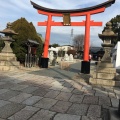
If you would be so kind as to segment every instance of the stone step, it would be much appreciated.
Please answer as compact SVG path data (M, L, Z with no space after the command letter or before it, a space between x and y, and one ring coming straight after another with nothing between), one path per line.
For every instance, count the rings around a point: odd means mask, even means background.
M93 76L93 78L104 79L111 80L115 79L116 74L115 73L111 74L103 73L94 73Z
M114 67L112 63L102 63L102 62L98 64L100 68L101 67L106 68L106 67L111 68L113 68Z
M21 67L19 66L0 66L0 71L10 71L17 70Z
M110 80L102 79L98 79L90 78L89 81L90 84L97 85L110 86L115 86L120 87L120 81Z
M16 57L15 54L11 53L0 53L0 60L4 61L8 61L6 60L10 61L11 60L12 61L16 61Z
M116 73L116 69L114 68L107 68L99 67L97 70L97 72L106 73L113 73L111 74Z
M21 64L17 61L0 61L0 66L19 66Z

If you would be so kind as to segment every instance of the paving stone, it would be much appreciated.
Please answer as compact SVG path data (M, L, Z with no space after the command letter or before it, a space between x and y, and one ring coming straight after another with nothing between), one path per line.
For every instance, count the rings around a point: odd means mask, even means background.
M63 87L61 91L64 92L72 92L74 88L71 88Z
M92 90L92 86L88 85L84 86L83 85L82 90Z
M24 81L20 83L18 84L20 85L33 85L34 84L33 81Z
M24 77L25 79L25 75L27 75L26 73L19 74L21 73L17 74L14 73L13 77ZM10 74L10 76L11 76L11 75ZM28 76L26 76L26 77L27 77Z
M30 86L22 90L20 91L23 91L25 93L31 93L38 89L39 87Z
M19 103L23 102L23 101L32 96L31 94L23 93L22 93L8 100L14 102Z
M49 85L53 83L55 81L51 79L47 79L49 80L45 80L44 83L44 84Z
M72 104L73 103L62 101L58 101L53 107L52 106L50 110L53 111L63 113L65 113Z
M73 94L69 101L72 102L77 103L81 103L84 97L84 95L77 95Z
M8 78L8 77L4 75L3 75L1 76L0 77L0 81L3 82L7 82L3 80Z
M46 80L42 79L38 79L34 80L33 78L32 82L33 80L35 84L42 85L44 84Z
M83 90L82 90L75 89L71 92L75 94L81 94L79 95L83 94Z
M52 85L57 86L61 86L65 83L61 81L61 82L56 81L51 84Z
M100 117L101 115L101 106L97 105L90 105L89 109L88 110L87 116L92 117Z
M116 88L118 87L114 88L114 91L115 93L120 95L120 88Z
M109 112L110 120L120 120L120 114L118 113L118 109L114 108L110 109Z
M7 119L12 120L26 120L32 116L33 114L39 110L39 108L32 107L30 106L26 106L25 108L16 113L12 116Z
M17 84L24 82L22 81L26 81L27 80L21 79L17 78L19 79L15 78L15 79L9 82Z
M106 96L107 97L108 96L108 92L106 91L100 91L102 92L97 92L96 91L95 96Z
M68 101L72 94L70 93L65 92L61 92L56 98L58 100Z
M38 107L46 109L50 109L55 103L56 105L57 100L48 98L44 98L42 99L37 103L33 106Z
M57 114L54 118L53 120L80 120L81 116L72 115L66 114Z
M17 86L10 88L13 90L21 90L29 86L27 85L15 85Z
M50 84L43 84L39 87L46 89L48 89L52 87L52 85Z
M43 110L38 111L34 116L29 119L30 120L52 120L53 116L57 113L53 112L47 110L41 109Z
M114 91L113 88L107 87L105 87L105 91L109 92L113 92Z
M9 91L8 89L0 89L0 94L2 94Z
M0 107L5 106L5 105L10 103L10 102L2 100L0 100Z
M117 107L118 109L119 103L119 99L113 98L111 98L112 106L113 107Z
M59 91L52 90L48 92L44 97L53 98L55 98L57 96L59 96L57 95L61 92Z
M83 94L86 95L94 95L95 94L95 90L85 90Z
M83 100L83 103L88 104L98 104L98 97L94 96L85 96Z
M31 93L32 94L36 96L41 96L42 97L51 90L48 89L40 88Z
M64 79L65 81L70 82L70 84L74 85L78 83L74 80Z
M103 107L107 107L111 106L110 98L108 97L100 96L99 99L99 105L102 105Z
M1 80L3 81L0 82L4 82L9 83L15 79L13 78L8 77ZM5 84L4 83L4 85L5 85Z
M63 89L63 86L61 85L58 86L54 85L48 89L57 90L59 91Z
M102 120L102 118L98 118L92 117L82 116L82 119L80 120Z
M109 97L113 98L117 98L116 97L115 93L111 92L113 93L109 92Z
M21 92L11 90L2 94L0 94L0 99L5 100L7 100L19 94Z
M5 118L5 119L9 117L20 110L26 106L24 105L15 103L11 103L6 105L2 107L1 106L0 113L0 118Z
M0 118L0 120L6 120L1 118Z
M98 92L104 91L106 89L100 86L96 86L92 88L94 89L92 90L96 90Z
M120 94L116 94L117 99L120 99Z
M5 84L5 82L0 82L0 86L1 85Z
M39 100L43 98L44 97L37 96L33 96L29 98L22 102L24 104L28 105L32 105L39 101Z
M54 81L63 82L66 80L64 79L56 79L55 77Z
M0 89L8 89L14 87L16 84L8 82L6 84L0 85Z
M82 85L78 83L75 82L73 85L73 87L79 90L81 90L82 89Z
M64 87L71 88L73 85L71 83L65 82L63 85Z
M74 84L73 80L68 79L64 79L65 81L66 82L71 84L72 86Z
M76 115L80 115L78 116L82 115L86 115L87 113L87 112L89 105L85 104L73 104L69 109L67 113L69 114Z

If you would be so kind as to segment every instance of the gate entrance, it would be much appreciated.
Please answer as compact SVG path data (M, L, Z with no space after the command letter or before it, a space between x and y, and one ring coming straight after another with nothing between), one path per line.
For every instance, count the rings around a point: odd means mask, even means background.
M48 16L48 17L47 21L43 22L38 22L38 26L46 26L46 33L44 46L43 61L44 61L42 66L44 67L42 68L47 68L48 66L48 53L50 38L51 26L85 26L85 31L84 48L84 57L82 63L81 72L84 73L89 74L90 70L89 55L90 37L90 27L93 26L102 26L102 22L96 22L92 20L91 19L91 15L101 13L105 11L105 9L115 3L115 0L107 0L106 2L99 4L95 6L90 7L81 9L65 10L52 9L46 8L35 3L31 1L31 3L36 10L37 8L38 13L41 14ZM86 18L86 20L81 22L71 22L70 18L77 16L85 16ZM63 22L56 22L52 20L53 15L54 16L63 17Z

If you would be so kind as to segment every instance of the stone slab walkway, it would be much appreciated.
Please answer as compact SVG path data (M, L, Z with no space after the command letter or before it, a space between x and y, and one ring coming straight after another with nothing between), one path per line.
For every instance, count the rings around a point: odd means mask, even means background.
M85 82L86 76L84 75L80 77L75 79L71 79L59 77L51 77L48 75L44 76L37 74L33 72L15 71L13 72L0 72L0 120L103 120L103 115L104 111L108 111L108 109L113 109L111 108L117 109L120 97L120 88L106 87L96 86L92 86Z

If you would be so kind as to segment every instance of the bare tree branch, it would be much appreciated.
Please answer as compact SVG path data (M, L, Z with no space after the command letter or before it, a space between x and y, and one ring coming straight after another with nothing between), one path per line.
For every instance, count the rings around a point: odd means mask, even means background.
M73 39L73 45L74 47L77 51L82 50L83 50L84 40L84 35L82 34L78 35L76 35Z

